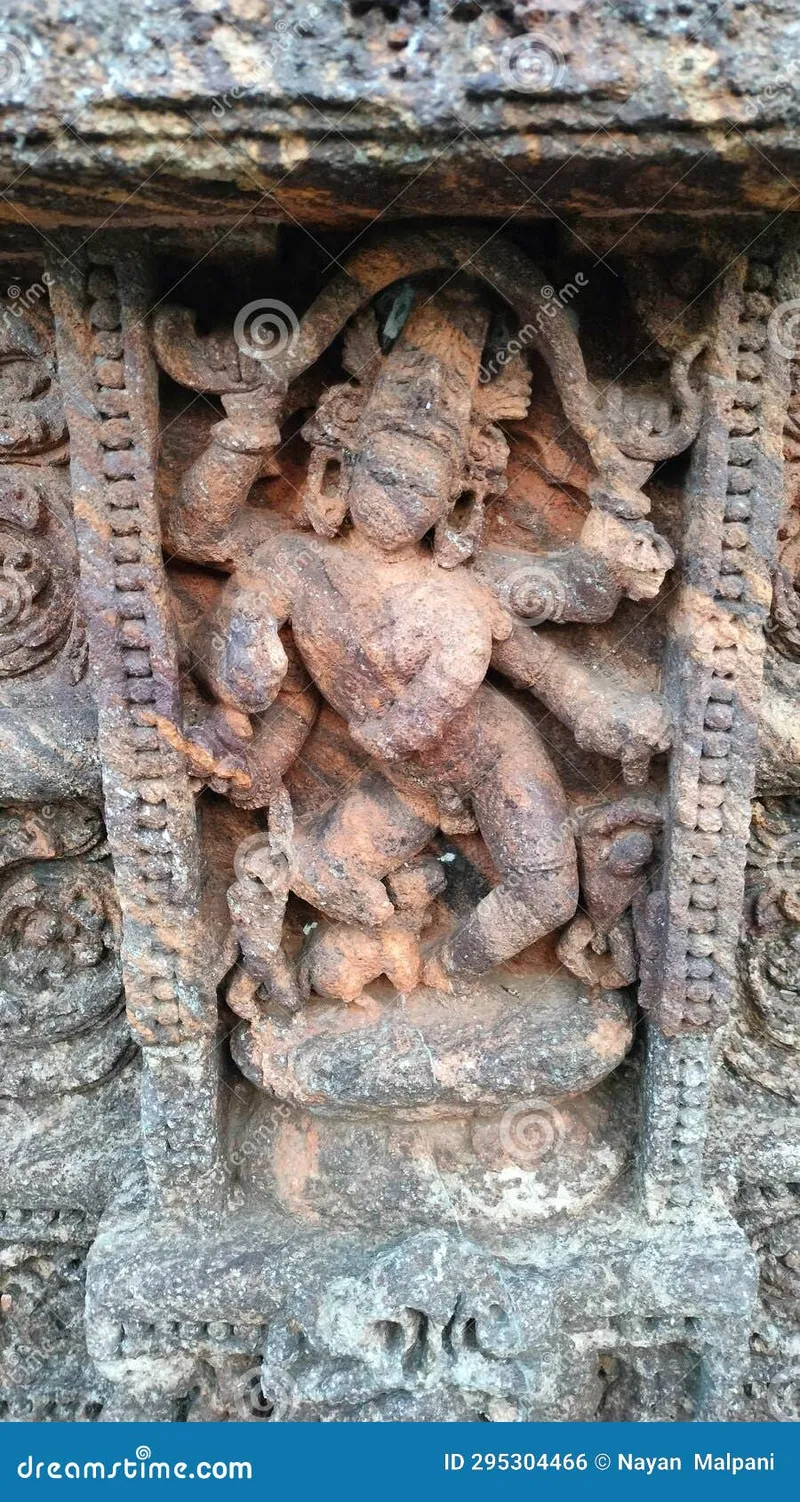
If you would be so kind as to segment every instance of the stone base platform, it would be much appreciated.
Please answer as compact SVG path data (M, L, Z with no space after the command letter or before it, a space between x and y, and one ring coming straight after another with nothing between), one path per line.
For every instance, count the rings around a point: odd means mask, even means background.
M755 1261L735 1223L709 1202L688 1217L649 1225L631 1205L619 1202L572 1225L560 1223L494 1244L435 1229L387 1240L307 1228L296 1221L259 1219L242 1209L193 1225L133 1210L106 1224L90 1252L86 1321L91 1355L117 1395L106 1415L123 1419L422 1420L615 1419L635 1408L666 1420L710 1420L728 1415L744 1357L755 1285Z
M235 1062L258 1089L228 1098L227 1156L246 1199L312 1222L374 1229L380 1235L434 1224L460 1230L490 1223L501 1233L559 1214L575 1214L598 1202L621 1175L629 1158L635 1108L630 1068L621 1066L633 1039L634 1009L623 992L587 990L571 976L540 964L540 971L520 976L505 972L466 984L454 995L422 987L403 995L386 985L372 987L359 1005L312 1002L293 1019L265 1015L236 1029L231 1046Z

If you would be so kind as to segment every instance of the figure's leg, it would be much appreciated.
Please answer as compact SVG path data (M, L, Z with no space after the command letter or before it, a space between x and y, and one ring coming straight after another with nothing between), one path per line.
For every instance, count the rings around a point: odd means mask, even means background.
M282 851L275 830L269 834L260 832L245 839L237 848L235 859L236 880L228 890L227 900L242 958L242 968L234 972L227 999L232 1009L245 1018L257 1016L259 1009L257 993L261 987L270 1001L276 1002L289 1012L297 1011L302 1003L294 970L281 946L284 920L289 889L289 862ZM290 809L284 793L285 808Z
M482 689L476 705L484 744L490 739L498 752L492 766L472 792L473 807L480 831L503 879L500 885L487 895L446 940L437 958L448 974L478 975L510 958L540 938L569 921L577 906L579 887L575 846L562 787L533 724L523 712L494 690Z

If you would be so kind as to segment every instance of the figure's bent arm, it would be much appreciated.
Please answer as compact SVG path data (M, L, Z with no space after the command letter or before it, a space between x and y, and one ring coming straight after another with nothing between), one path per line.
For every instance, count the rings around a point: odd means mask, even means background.
M542 637L528 627L516 624L508 641L495 644L491 663L517 686L528 688L571 730L580 746L620 760L625 781L637 785L647 780L650 755L667 750L672 742L669 712L661 696L648 691L627 690L595 668L587 668L575 654L553 642L552 635Z
M246 747L246 762L251 785L243 791L231 786L228 795L239 807L260 808L269 805L285 773L295 760L314 724L319 706L319 698L306 670L288 643L289 668L279 694L271 706L255 723L253 741Z
M257 550L249 567L238 570L222 591L216 606L196 632L192 644L195 672L218 701L249 714L262 713L272 704L286 675L288 661L278 633L288 618L289 604L286 585L277 564L264 558L264 550Z

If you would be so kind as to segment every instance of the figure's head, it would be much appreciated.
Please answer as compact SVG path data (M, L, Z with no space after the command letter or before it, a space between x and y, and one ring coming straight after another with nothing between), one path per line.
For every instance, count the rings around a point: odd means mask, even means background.
M348 509L355 529L384 552L392 553L417 542L444 523L466 487L472 462L473 416L481 357L489 314L480 295L458 282L423 298L394 336L390 348L382 347L374 318L355 327L344 366L356 376L358 385L341 388L341 398L326 398L314 419L303 429L306 438L342 455L339 475L327 484L313 473L306 513L317 529L334 536Z
M663 583L664 577L675 561L671 547L655 530L648 521L629 522L593 507L586 520L581 533L581 543L590 550L600 553L606 560L625 596L636 601L652 599L656 597Z
M449 455L427 437L387 429L372 432L355 461L349 489L349 509L354 524L367 538L390 553L418 541L448 514L453 486L453 467Z

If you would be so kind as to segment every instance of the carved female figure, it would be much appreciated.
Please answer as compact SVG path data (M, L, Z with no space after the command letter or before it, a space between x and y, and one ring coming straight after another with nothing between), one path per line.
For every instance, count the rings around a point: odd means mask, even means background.
M425 981L447 989L453 974L478 975L572 919L579 896L575 843L558 777L529 715L484 680L491 663L540 696L589 746L621 758L629 781L646 781L648 755L669 745L668 716L656 696L616 693L560 647L538 642L524 619L607 620L624 593L638 599L655 595L672 560L669 548L640 516L648 502L630 483L600 484L579 545L535 559L481 552L483 502L503 489L508 446L493 418L525 414L529 382L520 360L509 362L494 383L479 380L491 310L473 282L460 277L422 294L390 350L384 354L374 313L368 306L351 324L343 359L352 379L327 391L302 431L311 447L302 512L314 535L284 526L262 511L243 520L247 492L276 439L263 425L253 454L253 402L279 407L275 372L248 398L250 428L228 422L194 467L172 507L172 536L185 555L234 562L233 575L191 642L195 674L219 707L184 744L201 775L251 805L255 782L266 805L309 730L311 717L297 717L294 736L275 739L265 730L290 670L285 631L312 681L370 763L336 805L296 828L276 858L288 866L284 884L332 919L374 928L395 915L383 879L420 854L436 830L454 820L479 830L501 879L427 958ZM686 441L686 411L672 434L628 437L635 452ZM610 443L593 415L584 428L618 482L627 460L609 467ZM165 317L158 339L163 364L182 372L167 345L175 314ZM564 328L546 336L556 371L563 356ZM264 717L253 741L238 733L253 717ZM295 1003L283 969L282 1000ZM650 465L628 465L637 480ZM269 963L259 979L270 989ZM215 471L220 491L213 511Z

